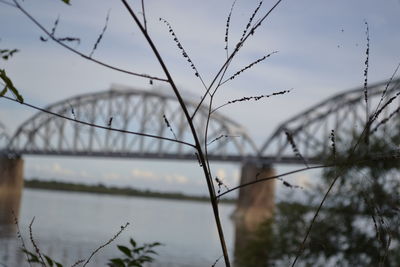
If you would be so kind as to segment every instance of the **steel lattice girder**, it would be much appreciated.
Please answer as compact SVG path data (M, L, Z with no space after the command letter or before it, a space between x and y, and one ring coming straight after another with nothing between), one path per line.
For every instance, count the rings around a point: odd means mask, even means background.
M185 156L194 155L194 149L179 143L128 134L96 128L69 121L50 114L39 112L23 123L12 137L8 145L8 153L25 154L72 155L90 156L97 155L113 157L123 157L127 156L136 157L144 156L148 158L181 158ZM133 131L165 137L193 143L189 127L182 111L174 96L165 93L168 89L166 88L148 91L127 87L113 85L110 90L96 93L84 94L67 99L48 106L46 110L68 117L93 124L107 126L111 123L112 128ZM222 135L235 136L241 136L237 138L222 138L208 146L208 152L213 158L240 157L257 154L256 146L242 127L230 119L217 113L213 113L210 119L208 135L208 142ZM208 108L203 105L194 119L195 126L203 144ZM193 112L198 103L192 100L185 100L189 112ZM164 118L164 114L168 120L171 128L168 128Z
M340 141L336 147L340 150L344 151L350 147L355 140L353 137L359 135L365 127L370 115L385 106L381 113L373 122L370 126L370 129L374 129L379 126L378 130L371 133L383 140L390 143L389 132L392 136L394 132L399 132L399 119L400 97L395 96L400 93L400 78L391 82L387 81L368 86L368 105L366 104L364 96L364 87L346 91L323 101L279 125L276 131L267 140L260 149L260 157L266 157L275 156L278 163L282 157L283 159L295 155L285 132L287 132L292 136L293 140L304 159L314 162L321 162L332 153L331 149L330 134L333 129L335 132L335 138ZM377 125L385 119L390 117L390 122L381 125ZM398 150L400 144L391 144L392 150ZM298 162L301 163L303 159L298 158ZM384 90L387 93L382 97ZM393 101L390 100L395 97Z
M0 122L0 150L1 150L5 149L10 140L10 137L4 125Z

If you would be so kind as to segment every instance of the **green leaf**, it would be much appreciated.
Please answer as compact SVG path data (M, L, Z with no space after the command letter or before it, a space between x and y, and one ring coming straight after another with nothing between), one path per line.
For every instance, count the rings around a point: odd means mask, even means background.
M152 262L153 260L153 258L149 256L141 256L139 260L143 262Z
M109 260L111 261L113 265L112 266L120 267L124 267L126 266L122 259L116 258L111 259Z
M157 255L159 254L155 251L150 249L151 250L147 250L147 253L151 254L149 253Z
M54 266L54 262L53 261L49 256L45 255L44 256L44 257L49 265L50 267Z
M60 0L69 5L70 5L70 0Z
M128 266L138 267L142 267L142 266L139 262L135 261L131 262L130 262Z
M160 246L164 244L158 242L154 242L154 243L149 244L149 248L150 247Z
M3 90L0 92L0 96L4 96L7 91L7 87L5 86Z
M39 258L36 256L37 255L25 249L22 249L23 252L28 255L28 262L33 262L40 263Z
M20 94L13 84L11 80L7 75L4 69L0 69L0 77L3 81L5 84L5 88L1 91L0 95L3 96L7 91L7 89L10 89L16 98L18 102L23 103L24 101L23 97Z
M132 251L135 253L141 252L140 251L144 250L145 247L139 247L135 249Z
M130 244L134 247L136 247L137 244L136 244L135 240L131 238L130 240Z
M119 250L129 257L132 257L132 254L129 248L125 246L119 245L117 246Z

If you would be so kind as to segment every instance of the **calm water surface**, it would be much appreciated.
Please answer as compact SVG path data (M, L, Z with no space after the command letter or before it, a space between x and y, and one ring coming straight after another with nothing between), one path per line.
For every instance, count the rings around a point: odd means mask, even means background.
M139 243L159 241L165 245L156 249L159 253L156 263L150 266L211 266L221 255L218 238L211 207L207 202L184 201L105 195L24 189L19 221L21 230L25 243L29 244L29 224L34 216L33 235L43 253L50 255L67 266L71 266L76 260L88 257L92 251L112 237L126 222L131 223L129 227L124 231L114 243L108 246L98 254L88 266L106 266L107 259L120 255L115 244L127 244L131 236ZM17 266L28 266L19 252L20 242L12 235L8 237L0 237L0 266L12 267ZM234 209L234 205L228 204L220 204L220 213L230 254L233 255L233 244L234 226L229 217ZM223 266L222 261L215 266Z

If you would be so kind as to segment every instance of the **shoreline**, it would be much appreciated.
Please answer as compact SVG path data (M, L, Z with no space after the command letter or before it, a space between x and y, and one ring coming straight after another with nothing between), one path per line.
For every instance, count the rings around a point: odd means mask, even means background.
M139 197L156 198L167 199L191 201L209 202L209 198L205 196L198 196L188 195L178 192L173 192L169 193L165 192L160 192L148 190L141 190L130 187L122 187L106 186L102 184L93 185L77 183L70 183L57 181L53 180L51 181L47 181L36 179L32 179L30 180L24 180L24 187L31 189L37 189L52 190L68 192L81 192L97 194L113 195L128 196ZM231 198L229 199L221 199L220 202L223 203L236 203L236 199Z

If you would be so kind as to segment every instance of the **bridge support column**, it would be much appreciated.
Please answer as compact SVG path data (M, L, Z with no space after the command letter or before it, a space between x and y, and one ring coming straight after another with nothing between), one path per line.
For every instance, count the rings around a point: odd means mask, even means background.
M247 251L251 246L252 241L257 238L256 233L260 225L273 216L275 205L275 180L269 180L244 187L239 189L239 195L236 210L233 216L236 225L235 240L235 266L241 266L240 262L247 262L249 257L253 252ZM275 170L270 166L264 166L253 162L249 162L242 165L241 184L253 181L259 178L263 178L275 175ZM258 257L263 255L252 255ZM259 258L261 264L263 259Z
M275 180L270 180L243 187L239 189L239 196L236 210L234 216L236 223L241 223L250 231L256 230L260 223L264 222L267 219L272 217L275 205ZM242 167L241 180L241 184L253 181L257 179L275 175L275 170L270 166L262 166L255 163L245 163Z
M0 225L14 225L14 216L12 213L14 212L15 216L18 216L19 212L22 193L23 185L23 160L20 158L14 158L0 157Z

